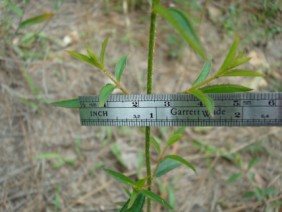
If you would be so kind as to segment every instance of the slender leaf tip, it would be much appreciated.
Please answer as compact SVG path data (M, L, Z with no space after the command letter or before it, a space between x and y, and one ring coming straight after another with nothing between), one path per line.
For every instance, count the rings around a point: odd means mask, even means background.
M51 102L49 104L57 107L72 108L78 108L80 107L80 103L79 99L71 99L69 100L65 100L61 101Z

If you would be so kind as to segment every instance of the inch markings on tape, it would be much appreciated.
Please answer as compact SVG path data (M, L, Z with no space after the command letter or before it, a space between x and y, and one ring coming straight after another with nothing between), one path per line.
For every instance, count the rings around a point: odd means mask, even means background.
M239 93L223 94L210 94L215 104L214 114L210 115L208 111L201 101L193 96L188 94L172 94L132 95L111 95L103 108L98 106L99 100L99 96L83 96L79 97L80 105L80 115L81 125L86 126L282 126L282 93Z

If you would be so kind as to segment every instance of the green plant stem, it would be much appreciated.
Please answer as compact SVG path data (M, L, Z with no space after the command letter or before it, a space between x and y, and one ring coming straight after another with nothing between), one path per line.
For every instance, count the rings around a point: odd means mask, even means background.
M113 80L113 82L116 86L118 88L123 92L123 94L127 95L129 94L125 88L116 80L115 80L114 76L103 67L100 67L100 69L112 82Z
M220 77L221 77L220 73L215 74L214 76L210 77L202 82L193 86L190 88L184 91L184 93L189 93L194 90L198 88L203 86L204 85L205 85L214 80Z
M148 55L147 76L147 94L151 94L152 92L152 87L153 67L154 57L155 37L156 16L156 14L153 10L154 6L158 4L161 0L153 0L152 4L150 20L150 31L149 38ZM146 162L147 180L148 190L151 190L151 182L152 184L151 177L151 170L150 149L150 145L151 131L150 127L146 127L145 132L145 154ZM151 203L150 199L147 199L147 212L151 212Z
M194 90L212 81L220 77L217 75L215 75L211 77L198 84L197 84L194 86L193 86L190 88L184 91L184 93L189 93Z

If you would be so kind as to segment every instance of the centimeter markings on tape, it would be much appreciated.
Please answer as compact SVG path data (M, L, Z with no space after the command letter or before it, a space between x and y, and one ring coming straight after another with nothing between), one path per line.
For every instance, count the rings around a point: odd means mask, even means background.
M214 114L211 117L203 103L193 96L188 94L163 94L141 95L111 95L103 108L98 106L99 100L99 96L83 96L79 97L80 103L80 114L81 124L85 126L282 126L282 93L239 93L223 94L210 94L215 104Z

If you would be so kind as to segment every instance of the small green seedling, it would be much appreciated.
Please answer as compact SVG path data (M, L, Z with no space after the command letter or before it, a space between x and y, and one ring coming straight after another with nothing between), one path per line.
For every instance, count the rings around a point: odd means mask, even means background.
M35 157L37 159L43 159L55 161L52 164L53 168L59 168L65 165L69 165L75 167L77 163L76 162L74 159L67 158L60 154L56 153L47 153L43 154L40 154Z
M240 171L233 174L226 180L225 184L235 183L240 180L243 180L249 183L249 185L250 189L248 189L243 193L243 197L247 200L255 200L262 203L266 202L270 200L271 204L267 204L265 208L265 211L278 211L282 204L281 198L279 198L279 191L275 188L269 186L261 187L261 186L255 179L255 174L252 169L255 166L260 162L260 158L256 157L249 161L249 162L245 170L244 170L242 166Z
M59 201L61 201L60 197L61 187L59 186L57 186L55 193L54 201L55 211L55 212L60 211L61 206L61 202Z
M235 37L234 41L229 49L221 66L217 69L213 70L211 57L206 51L195 31L192 25L184 13L175 8L167 8L161 5L159 0L152 0L151 4L150 29L149 33L147 79L147 94L152 94L152 82L155 41L156 19L158 15L164 18L180 35L183 39L198 56L203 63L203 66L198 75L190 87L180 92L193 95L200 100L212 116L214 112L214 104L213 99L208 95L211 93L222 93L245 92L251 91L253 89L237 84L214 84L214 81L220 78L233 77L262 77L263 74L250 70L239 67L248 62L251 58L242 53L238 53L239 38ZM139 170L139 180L134 180L123 174L109 169L103 169L106 173L124 185L130 188L128 199L121 208L120 211L133 211L135 212L142 211L146 200L147 200L147 211L151 211L151 201L155 201L171 211L175 203L172 187L169 188L169 203L152 190L153 183L162 176L182 165L186 166L190 171L197 172L192 163L186 160L182 156L167 153L170 148L176 143L180 141L184 135L184 129L173 131L166 142L159 142L157 138L151 134L151 127L145 127L145 151L144 151L146 166L146 176L142 177ZM99 107L104 106L108 98L116 89L126 95L130 93L124 86L122 82L122 75L125 70L128 58L126 54L120 57L115 67L106 68L106 50L109 39L108 37L103 41L99 54L97 54L87 47L87 54L83 54L72 51L67 51L70 55L77 59L87 63L98 69L112 81L101 88L99 94ZM71 99L52 103L55 106L74 108L79 108L79 99ZM151 143L158 158L156 163L154 169L151 168L150 149ZM115 148L114 153L119 158ZM109 71L114 69L113 73Z
M1 37L1 41L4 42L2 46L8 46L10 52L15 52L10 55L20 73L23 80L26 84L30 91L30 95L26 95L16 94L15 96L25 105L34 112L38 112L41 105L47 103L46 99L44 99L43 94L44 92L37 87L35 81L30 74L28 69L28 65L32 61L45 58L48 53L48 48L46 48L47 44L50 39L42 31L43 27L53 18L55 14L51 12L42 13L32 17L24 19L25 8L28 4L28 1L25 0L18 4L11 0L2 0L1 3L1 18L0 25L1 31L0 33ZM19 63L14 54L25 61L23 63ZM12 20L16 18L19 22L16 27ZM33 29L34 26L42 27L40 29L36 28Z

